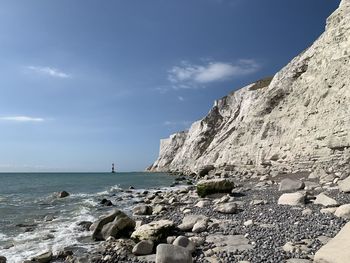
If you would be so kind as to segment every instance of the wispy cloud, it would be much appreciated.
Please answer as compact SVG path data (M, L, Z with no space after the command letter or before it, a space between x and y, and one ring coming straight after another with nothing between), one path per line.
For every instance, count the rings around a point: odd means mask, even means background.
M259 70L260 66L255 60L251 59L239 59L236 63L216 62L209 62L202 65L198 65L192 64L184 60L179 66L175 66L168 71L168 80L171 82L174 89L185 89L203 87L210 83L222 81L249 74L251 74Z
M192 121L166 121L162 124L165 126L181 127L188 127L194 122Z
M181 96L179 96L177 97L180 102L186 101L185 100L185 98Z
M58 69L51 67L46 67L32 66L28 66L27 69L34 73L42 75L45 75L56 78L69 78L72 76Z
M1 122L2 121L19 122L43 122L46 120L43 118L34 117L24 116L2 116L4 117L0 117Z

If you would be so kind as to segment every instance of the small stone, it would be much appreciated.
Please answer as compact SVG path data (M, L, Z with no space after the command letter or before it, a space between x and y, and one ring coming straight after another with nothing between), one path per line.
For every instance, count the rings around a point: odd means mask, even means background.
M192 229L192 232L196 233L200 233L206 230L207 229L208 221L206 220L201 220L197 222L196 222Z
M312 210L309 208L307 208L303 210L302 213L303 216L308 216L312 214Z
M244 222L243 225L247 227L251 225L253 225L253 220L248 220Z
M336 207L329 207L331 208L326 208L320 209L320 213L325 214L334 214L337 209Z
M136 215L151 215L153 211L152 212L152 207L150 206L144 205L140 205L133 208L133 214Z

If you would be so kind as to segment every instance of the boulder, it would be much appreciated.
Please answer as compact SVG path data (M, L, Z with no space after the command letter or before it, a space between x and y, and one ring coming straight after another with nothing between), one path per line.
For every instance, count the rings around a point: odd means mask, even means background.
M204 221L208 222L209 220L209 218L203 215L188 215L184 217L181 224L177 227L181 230L184 231L191 231L194 226L197 222Z
M143 225L138 228L132 233L131 238L132 238L138 241L143 240L151 240L154 242L158 242L166 238L173 230L175 226L174 225L173 221L167 220L161 220L157 221L154 221L150 223L146 224Z
M288 205L295 206L304 205L305 203L305 197L306 197L305 193L300 192L296 192L294 193L286 193L280 196L280 197L278 200L278 204L281 205Z
M338 202L332 198L328 197L326 194L322 193L320 193L320 194L316 196L316 198L314 202L314 204L319 204L326 207L335 206L339 205L338 204Z
M82 221L76 224L81 228L81 229L85 231L89 231L90 228L93 223L89 221Z
M101 200L100 203L101 204L105 206L113 206L113 203L109 200L104 198L104 199Z
M46 252L37 256L36 256L31 260L36 262L39 263L49 263L52 259L53 255L51 251L47 251L49 252Z
M190 240L187 237L183 236L179 236L174 240L173 245L183 247L187 249L191 253L193 253L195 249L195 244Z
M233 214L238 212L237 205L236 203L230 202L231 203L226 203L217 205L214 209L214 211L215 211L226 214Z
M110 214L103 217L94 223L90 228L94 228L92 238L97 241L102 240L106 240L110 236L117 238L121 236L128 236L129 231L133 230L135 226L135 221L127 216L126 214L119 210L115 210Z
M210 180L202 180L198 182L196 187L197 189L197 193L200 197L204 197L210 194L221 193L231 193L232 189L236 186L232 180L226 179L212 179Z
M58 198L64 198L69 196L70 194L69 193L65 191L62 191L58 193Z
M348 193L350 192L350 177L349 175L346 179L339 181L338 182L339 190L343 192Z
M343 263L347 262L350 258L350 252L349 248L350 240L350 223L347 223L334 238L330 240L327 244L321 247L316 253L314 259L314 263Z
M346 205L342 205L337 208L334 214L335 214L335 216L347 219L350 219L350 204L344 204Z
M7 261L6 257L2 256L0 256L0 263L6 263Z
M279 191L286 192L292 192L297 191L303 189L304 189L305 185L304 182L297 180L295 180L287 178L281 181L279 187Z
M138 256L141 255L147 255L152 254L153 249L154 245L153 241L151 240L141 240L140 242L136 244L132 250L132 252L133 254Z
M193 262L191 254L187 249L180 246L178 246L167 244L160 244L157 246L156 253L156 263L191 263Z
M151 215L153 211L153 210L151 206L143 205L139 205L133 208L133 214L136 215Z

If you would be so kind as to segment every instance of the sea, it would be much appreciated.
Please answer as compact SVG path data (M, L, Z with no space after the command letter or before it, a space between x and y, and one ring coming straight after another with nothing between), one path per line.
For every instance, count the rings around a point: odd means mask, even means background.
M138 194L145 191L155 191L168 189L174 180L174 176L164 173L129 172L129 173L8 173L0 173L0 255L5 256L10 263L18 263L49 250L55 253L67 247L79 254L85 253L97 244L90 239L91 233L81 230L77 223L83 221L94 221L100 216L109 212L113 208L100 205L101 200L105 198L112 201L116 207L131 215L132 207L140 200ZM71 195L63 199L57 198L57 193L64 190ZM132 186L135 190L130 191Z

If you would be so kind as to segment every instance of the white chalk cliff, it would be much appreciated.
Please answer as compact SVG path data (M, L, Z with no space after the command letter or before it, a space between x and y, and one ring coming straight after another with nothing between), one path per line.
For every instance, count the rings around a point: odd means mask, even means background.
M350 154L350 0L342 0L340 6L327 20L325 32L316 40L312 46L295 58L272 78L268 78L254 83L236 91L221 99L215 101L214 105L206 117L192 124L188 132L181 132L170 136L170 138L161 140L159 157L149 170L154 171L178 171L188 173L195 173L200 168L206 165L213 165L217 167L234 167L288 171L310 170L316 167L322 167L326 169L343 170L349 168Z

